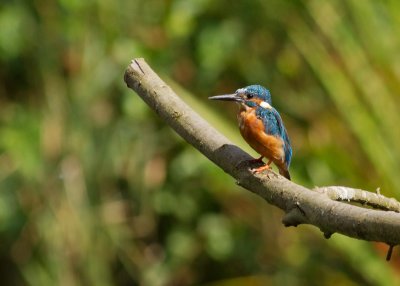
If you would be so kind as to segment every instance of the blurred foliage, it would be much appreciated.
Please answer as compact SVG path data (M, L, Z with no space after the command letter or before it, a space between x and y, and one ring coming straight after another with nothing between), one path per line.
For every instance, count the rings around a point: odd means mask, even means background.
M123 82L124 69L133 57L143 57L174 86L191 105L236 143L254 155L239 136L235 121L236 107L206 101L207 96L228 92L249 84L260 83L271 88L274 104L281 112L293 143L294 156L291 170L294 182L307 185L344 185L372 190L380 187L383 194L400 198L400 134L399 129L400 53L400 2L391 0L379 1L334 0L324 1L240 0L236 1L186 0L81 1L73 0L45 1L4 0L0 5L0 271L4 285L371 285L396 285L400 283L398 249L389 264L384 261L386 247L335 235L327 242L315 228L304 226L286 229L280 223L282 213L251 194L235 186L235 182L170 130Z

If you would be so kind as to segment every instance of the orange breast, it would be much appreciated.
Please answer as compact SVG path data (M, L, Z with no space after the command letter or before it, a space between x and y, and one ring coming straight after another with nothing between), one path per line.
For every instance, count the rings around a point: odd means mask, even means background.
M238 115L239 126L241 134L248 144L261 155L271 160L279 166L283 164L284 159L283 140L279 138L265 133L264 125L260 119L258 119L255 113L255 110L247 109L249 110L241 110Z

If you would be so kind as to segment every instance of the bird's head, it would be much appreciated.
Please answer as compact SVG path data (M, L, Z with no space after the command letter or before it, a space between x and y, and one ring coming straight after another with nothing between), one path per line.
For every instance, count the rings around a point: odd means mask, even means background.
M259 106L266 108L271 108L272 103L271 96L269 90L259 85L252 85L239 89L233 94L220 95L209 97L209 99L213 100L232 101L237 102L243 106L243 107L252 108Z

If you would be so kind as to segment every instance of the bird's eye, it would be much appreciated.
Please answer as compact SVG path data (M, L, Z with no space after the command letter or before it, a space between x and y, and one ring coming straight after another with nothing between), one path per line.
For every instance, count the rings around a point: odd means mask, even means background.
M249 99L253 98L253 94L249 93L246 94L246 95L248 99Z

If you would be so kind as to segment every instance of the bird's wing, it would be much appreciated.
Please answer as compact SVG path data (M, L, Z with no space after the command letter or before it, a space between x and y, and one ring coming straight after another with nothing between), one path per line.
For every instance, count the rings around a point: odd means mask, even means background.
M284 143L283 145L284 147L285 160L284 160L288 169L290 164L292 155L292 150L289 138L280 115L276 109L272 108L268 109L259 107L256 113L258 118L262 120L265 127L265 132L270 135L276 136L282 139Z

